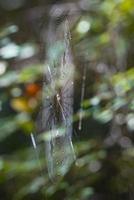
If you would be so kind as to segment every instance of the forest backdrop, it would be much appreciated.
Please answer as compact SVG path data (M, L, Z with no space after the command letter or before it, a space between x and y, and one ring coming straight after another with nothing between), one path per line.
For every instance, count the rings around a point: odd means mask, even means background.
M0 3L0 199L5 200L39 200L44 199L57 200L61 199L70 200L133 200L134 196L133 187L134 189L134 149L133 145L134 133L134 46L134 4L133 0L94 0L67 1L19 0L1 0ZM77 160L67 171L64 177L54 183L49 178L45 163L45 155L44 150L39 145L36 152L33 148L30 135L32 132L36 135L35 126L38 113L41 108L42 100L42 93L44 70L46 55L46 36L48 29L51 16L63 18L67 15L69 16L71 38L72 54L75 66L74 95L74 121L73 142ZM80 101L81 92L84 76L85 78L85 92L83 102ZM78 130L79 118L80 114L82 117L82 129ZM41 171L39 161L43 167Z

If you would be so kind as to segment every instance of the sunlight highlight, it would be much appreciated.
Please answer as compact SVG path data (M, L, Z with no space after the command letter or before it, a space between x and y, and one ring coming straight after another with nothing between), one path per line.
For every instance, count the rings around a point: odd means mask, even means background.
M90 22L86 20L81 20L83 21L80 21L77 27L77 30L78 32L83 34L88 32L89 31L91 26Z

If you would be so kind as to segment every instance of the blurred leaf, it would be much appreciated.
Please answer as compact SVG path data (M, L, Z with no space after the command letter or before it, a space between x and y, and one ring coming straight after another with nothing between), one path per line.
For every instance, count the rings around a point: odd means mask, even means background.
M1 77L0 78L0 87L7 87L11 85L12 84L16 83L18 80L18 73L15 71L12 71L8 72Z
M4 139L14 132L18 129L18 126L16 121L14 117L10 118L11 117L7 118L0 119L0 141L4 140Z
M40 75L41 77L42 70L42 66L38 64L38 65L31 66L24 68L21 72L19 76L19 82L31 82L32 80L32 82L36 80Z

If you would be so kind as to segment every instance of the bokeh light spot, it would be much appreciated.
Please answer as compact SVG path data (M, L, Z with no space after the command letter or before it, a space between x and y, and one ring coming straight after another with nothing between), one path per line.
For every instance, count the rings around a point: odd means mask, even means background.
M86 20L81 20L83 21L80 21L77 27L77 30L78 32L83 34L88 32L90 30L90 26L91 26L90 22Z
M6 62L2 62L1 60L0 65L0 75L2 75L6 72L6 68L7 68Z

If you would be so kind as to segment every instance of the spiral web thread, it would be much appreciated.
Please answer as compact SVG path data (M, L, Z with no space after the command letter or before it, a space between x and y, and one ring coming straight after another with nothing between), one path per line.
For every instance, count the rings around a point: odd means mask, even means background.
M48 57L47 63L47 67L45 73L46 81L43 88L43 99L42 120L41 118L42 124L42 129L45 134L45 145L46 159L49 175L52 178L63 175L75 159L75 155L72 143L72 126L73 104L73 81L74 67L72 59L70 44L70 34L69 30L68 21L66 20L58 27L58 31L55 27L54 22L50 22L48 33L48 46L52 49L57 50L55 45L60 44L63 50L55 57L50 57L53 56L52 52L48 50L47 58ZM57 39L57 36L62 35L63 32L63 39Z

